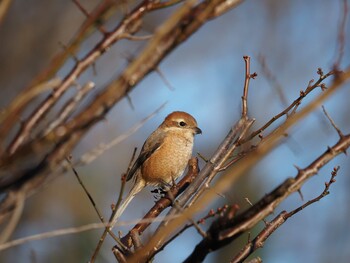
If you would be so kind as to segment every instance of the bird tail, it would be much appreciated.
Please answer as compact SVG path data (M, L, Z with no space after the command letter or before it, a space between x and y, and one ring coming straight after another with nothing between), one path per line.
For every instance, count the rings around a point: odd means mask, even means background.
M110 221L109 228L109 230L112 230L118 220L128 205L137 193L139 193L146 185L145 181L142 178L138 177L137 178L132 188L126 197L121 203L117 209L115 213Z

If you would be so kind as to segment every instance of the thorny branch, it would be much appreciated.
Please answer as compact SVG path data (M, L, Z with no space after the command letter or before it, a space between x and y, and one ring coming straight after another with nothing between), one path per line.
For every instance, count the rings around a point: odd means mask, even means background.
M271 221L267 223L266 227L251 241L248 242L242 249L233 259L230 263L237 263L242 262L250 255L255 251L260 248L262 248L265 242L272 234L274 232L291 217L295 214L299 212L307 207L312 204L319 201L324 197L328 195L330 186L335 182L335 178L339 170L339 166L335 167L331 173L331 177L329 181L325 183L325 188L321 194L313 199L307 202L301 206L295 209L290 212L283 211Z
M232 241L242 234L268 215L273 213L278 204L279 204L291 194L299 190L304 183L311 177L316 174L322 167L339 154L344 153L346 149L350 147L350 133L339 140L336 144L329 148L309 165L305 169L300 169L295 177L289 178L271 192L264 197L254 205L244 212L222 225L221 231L212 232L208 230L208 238L202 240L187 259L187 262L201 262L208 253L219 248Z
M308 86L305 91L301 91L299 97L295 100L285 109L278 114L273 117L266 123L260 128L253 132L252 133L251 135L246 138L246 141L248 141L255 137L265 130L269 127L277 120L283 116L286 115L299 106L304 98L312 91L318 87L324 87L322 82L330 76L341 73L337 71L331 71L324 75L322 69L319 68L317 72L320 77L312 86L313 80L311 80Z

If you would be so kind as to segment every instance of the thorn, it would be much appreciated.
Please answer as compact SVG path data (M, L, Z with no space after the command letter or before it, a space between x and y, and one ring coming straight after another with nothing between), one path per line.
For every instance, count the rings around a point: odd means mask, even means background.
M93 76L97 76L97 74L96 63L94 63L92 64Z
M334 154L334 149L329 146L327 146L327 152L331 153L329 154Z
M301 201L304 201L304 198L302 193L301 190L302 189L298 189L298 193L301 199Z
M262 219L265 224L265 225L267 228L270 224L270 222L269 222L264 219Z
M253 205L247 197L244 198L250 206L254 206Z
M197 152L197 154L204 162L208 163L210 161L205 157L199 152Z
M298 170L296 171L301 172L302 170L300 167L294 164L292 165Z
M126 95L126 97L128 102L132 110L135 110L135 108L133 104L132 100L128 92Z

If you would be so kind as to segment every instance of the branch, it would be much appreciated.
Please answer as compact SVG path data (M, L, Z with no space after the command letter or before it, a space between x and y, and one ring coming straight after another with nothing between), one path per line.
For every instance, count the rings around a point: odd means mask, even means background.
M331 174L331 178L328 183L325 183L325 188L321 194L317 197L307 202L306 203L290 212L283 211L269 223L266 226L252 241L248 242L244 248L234 257L231 263L237 263L242 262L250 255L255 251L260 248L262 248L265 242L271 235L274 232L291 217L295 214L299 212L307 207L312 204L319 201L324 197L328 195L330 186L335 182L335 178L340 167L335 167Z
M278 205L290 195L295 192L300 190L301 186L311 177L316 174L322 167L339 154L344 152L348 148L350 147L350 134L340 139L335 145L331 147L304 169L300 169L295 177L288 179L270 193L265 196L258 202L250 208L230 221L226 221L226 224L221 224L220 232L217 228L210 228L207 233L208 238L202 240L187 259L187 262L201 262L208 253L218 249L234 240L243 233L251 228L261 220L273 212ZM273 226L284 223L283 219L288 213L284 213L281 218L277 218L273 224ZM294 211L300 210L306 206L303 206ZM290 216L294 214L296 212L291 212ZM320 200L316 198L313 202ZM309 201L306 205L310 205Z
M252 133L251 135L247 137L246 141L248 141L256 136L269 127L273 123L277 120L283 116L288 114L291 110L299 106L304 98L311 92L318 87L322 87L322 82L330 76L340 74L340 72L338 71L331 71L324 75L321 69L319 68L317 72L320 76L318 80L312 85L310 84L314 81L312 80L310 81L308 86L305 91L301 91L299 97L295 100L285 109L273 117L265 124L260 128Z

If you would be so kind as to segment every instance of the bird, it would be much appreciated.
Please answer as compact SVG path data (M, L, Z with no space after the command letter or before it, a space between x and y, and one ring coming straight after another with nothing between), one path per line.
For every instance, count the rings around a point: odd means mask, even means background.
M174 111L168 115L160 125L145 141L138 157L130 169L126 174L126 180L129 181L134 177L134 182L130 191L114 213L110 222L108 232L110 232L126 208L134 197L138 193L144 188L149 185L154 186L158 186L165 189L169 188L173 182L182 175L186 168L188 162L192 155L194 140L194 136L203 132L198 126L194 117L187 113L182 111Z

